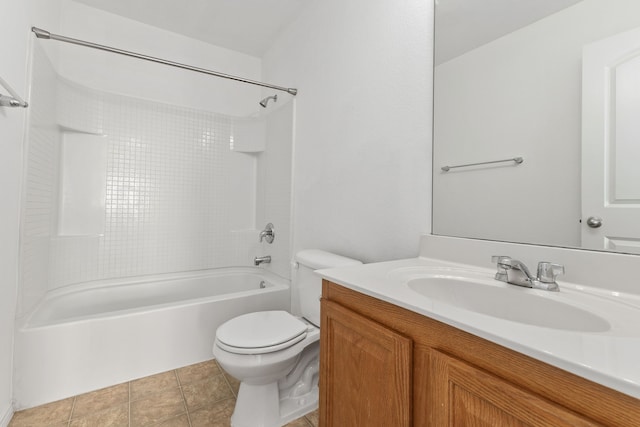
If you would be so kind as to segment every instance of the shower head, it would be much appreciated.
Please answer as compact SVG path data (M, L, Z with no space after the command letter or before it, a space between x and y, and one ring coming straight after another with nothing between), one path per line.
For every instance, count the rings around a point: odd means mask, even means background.
M277 95L273 95L265 98L258 103L264 108L266 108L268 103L270 99L273 99L274 102L277 102Z

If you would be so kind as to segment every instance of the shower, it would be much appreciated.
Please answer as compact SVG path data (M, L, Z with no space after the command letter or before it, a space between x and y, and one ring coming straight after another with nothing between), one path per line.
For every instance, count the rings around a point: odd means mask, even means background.
M273 99L274 102L277 102L277 93L276 95L270 96L265 98L258 103L264 108L266 108L268 103L270 99Z

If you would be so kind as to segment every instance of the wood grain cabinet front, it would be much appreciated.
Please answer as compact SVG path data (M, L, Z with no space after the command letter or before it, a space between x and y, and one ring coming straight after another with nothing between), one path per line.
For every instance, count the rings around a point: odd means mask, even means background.
M564 427L576 427L597 426L601 425L582 417L560 406L554 404L538 396L464 362L434 350L430 358L430 389L431 401L430 410L431 426L486 426L543 427L547 426Z
M324 280L321 308L320 397L320 427L497 427L580 427L587 426L640 427L640 400L606 387L427 317Z
M386 426L411 427L411 367L412 345L411 340L389 329L331 302L323 302L322 313L321 343L322 351L321 357L320 398L323 411L321 417L323 426L341 427L346 426Z

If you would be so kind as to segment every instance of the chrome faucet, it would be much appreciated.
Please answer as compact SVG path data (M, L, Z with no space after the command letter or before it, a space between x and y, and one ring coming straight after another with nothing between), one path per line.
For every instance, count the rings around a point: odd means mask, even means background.
M254 259L254 265L257 266L258 266L263 263L270 263L271 261L271 256L266 255L268 256L256 257Z
M260 232L259 237L259 241L262 242L264 238L265 240L266 238L267 243L272 244L275 238L274 227L272 223L268 223L265 227L265 229Z
M560 288L556 282L556 277L560 274L564 274L565 270L563 265L546 262L538 262L537 277L533 277L526 265L521 261L512 259L507 256L492 256L492 262L496 263L498 270L495 275L495 279L501 281L514 285L557 292Z

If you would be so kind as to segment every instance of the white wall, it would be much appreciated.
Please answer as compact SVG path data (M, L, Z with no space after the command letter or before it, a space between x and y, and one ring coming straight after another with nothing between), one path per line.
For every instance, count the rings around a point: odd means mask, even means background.
M320 248L370 262L418 255L418 234L430 230L432 30L432 5L430 1L346 0L327 0L310 4L301 17L284 31L263 59L263 73L266 81L283 82L297 88L294 161L294 199L293 252L305 248Z
M125 95L236 116L245 116L257 111L261 93L259 87L185 70L78 46L49 41L48 43L60 43L60 73L63 77L92 88ZM255 57L215 46L71 1L65 1L63 5L62 20L60 33L65 36L80 39L181 63L260 81L262 60Z
M640 26L640 3L636 0L585 0L571 7L436 67L435 106L435 119L434 234L567 246L580 246L581 190L581 98L582 46L596 40ZM507 158L522 155L525 160L521 166L456 170L444 173L439 170L441 166Z
M20 181L22 174L22 157L23 129L26 111L22 109L10 109L0 107L0 201L0 288L0 425L6 425L11 415L12 388L11 384L12 372L13 340L14 319L16 304L18 265L18 238ZM59 6L59 1L42 0L20 1L0 0L0 14L5 18L0 28L0 50L2 58L1 76L23 97L27 97L27 54L30 37L30 26L38 24L56 28ZM0 88L0 93L7 94L4 89Z

